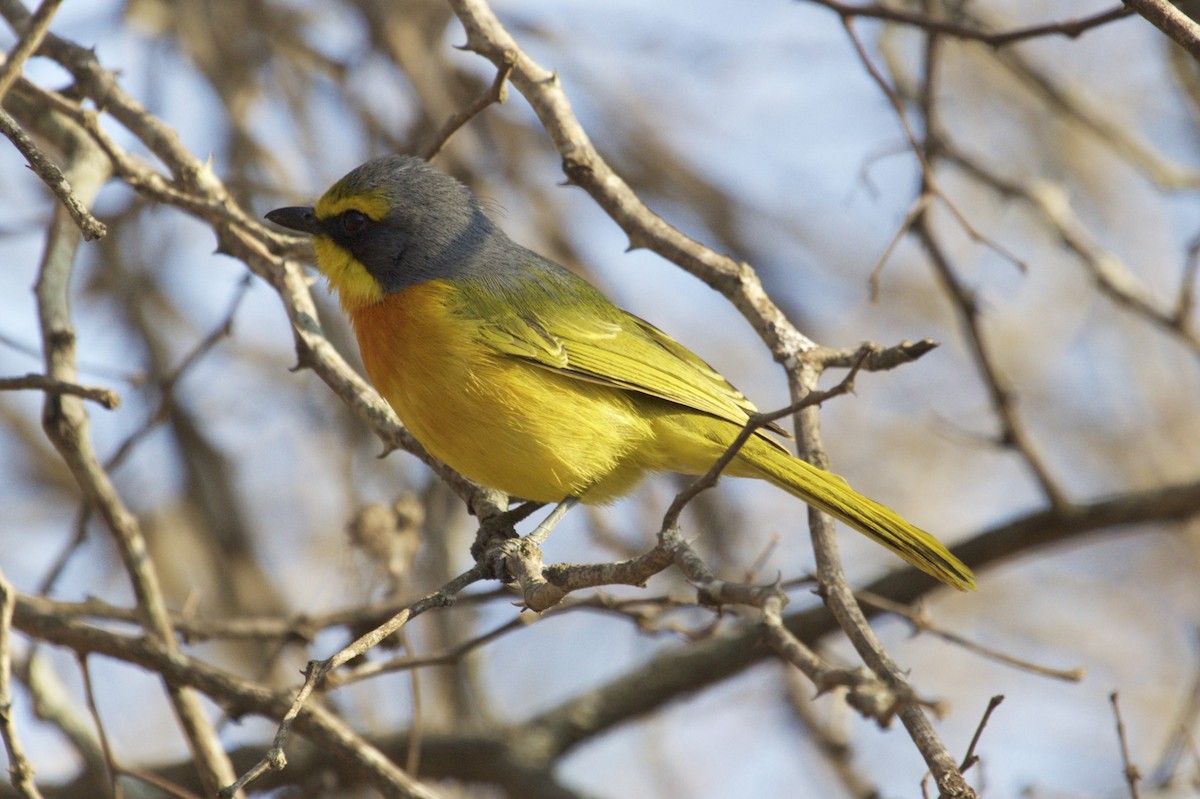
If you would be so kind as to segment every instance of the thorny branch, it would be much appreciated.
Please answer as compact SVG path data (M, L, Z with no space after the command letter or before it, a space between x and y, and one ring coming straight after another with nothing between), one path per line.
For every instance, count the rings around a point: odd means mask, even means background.
M693 646L669 651L587 694L497 733L499 740L526 740L533 736L551 748L540 756L555 758L619 723L651 713L666 703L737 674L766 657L768 650L754 645L763 630L750 627L731 635L704 639ZM162 673L246 713L253 712L268 718L283 718L296 699L287 691L270 691L183 655L167 660L135 637L83 621L86 616L136 622L134 613L94 602L69 605L38 597L18 595L13 626L26 634L85 653L100 653ZM1200 515L1200 484L1180 485L1169 491L1150 491L1113 498L1089 506L1036 513L998 527L958 549L955 553L976 569L1108 530L1154 518L1164 508L1174 519ZM296 728L330 751L357 758L357 744L335 725L336 717L310 701L296 719ZM915 569L910 567L890 574L865 587L867 592L910 605L933 586L932 580L914 580ZM810 646L837 628L827 608L815 607L784 616L783 625L793 635ZM355 618L377 619L379 609L363 608L331 614L325 619L298 619L291 624L296 639L305 639L332 625L356 625ZM256 624L215 625L206 635L287 635L275 619ZM179 618L180 630L191 630L197 622ZM426 757L438 746L436 740L426 739ZM883 612L867 606L872 616Z
M689 239L649 210L600 157L576 118L558 81L519 47L483 0L450 0L468 35L467 48L485 56L497 66L513 64L512 81L534 108L563 159L564 170L570 180L584 188L629 235L631 246L646 246L709 283L741 311L786 370L795 402L816 389L822 368L820 356L811 355L816 346L793 325L767 296L750 264L734 262ZM911 695L900 669L892 662L871 632L838 565L832 519L809 509L824 596L869 667L904 703L898 711L944 794L955 797L974 797L919 705L908 700ZM801 449L815 465L826 467L814 408L806 408L797 417Z
M20 594L0 576L0 730L9 752L14 787L26 798L40 795L11 720L12 629L38 640L139 665L162 677L207 789L232 797L264 773L284 767L284 746L293 728L343 760L386 796L434 796L431 790L394 765L399 756L356 733L312 694L392 671L460 661L468 652L530 624L528 612L435 656L411 656L334 672L404 628L423 611L453 605L463 588L483 578L513 582L527 609L550 614L571 609L569 594L601 585L638 585L671 568L695 587L697 604L731 609L756 621L728 640L697 635L692 650L674 651L594 692L507 727L472 751L497 753L489 763L547 781L558 756L620 721L648 713L672 698L724 678L765 655L755 640L804 673L820 691L846 687L853 707L883 725L898 714L947 796L973 796L960 774L970 767L985 715L963 761L957 765L930 726L925 707L866 622L878 609L859 607L842 573L830 521L814 512L811 519L824 607L786 615L786 586L739 583L720 578L683 537L677 525L679 510L716 478L747 436L771 419L796 415L801 450L816 464L826 465L815 409L821 401L851 389L856 372L895 368L932 350L933 341L847 349L823 348L798 331L768 295L753 267L692 240L655 214L601 157L577 119L559 80L524 52L482 0L450 1L467 32L467 45L497 68L491 85L431 135L430 158L489 105L503 101L510 80L532 106L560 156L569 181L584 188L624 231L632 247L649 247L706 282L736 306L787 370L794 403L777 414L755 418L714 470L676 498L651 549L618 563L546 565L540 546L549 526L526 538L494 538L478 565L417 602L400 607L357 608L322 618L203 620L168 609L140 526L107 474L144 436L137 433L106 463L93 452L82 397L115 409L117 394L78 383L67 287L76 235L58 216L39 281L47 373L0 379L0 390L33 389L45 393L46 427L87 503L114 535L137 601L128 609L100 602L64 603ZM501 515L506 501L473 485L429 456L341 357L323 331L305 278L293 259L306 251L301 241L267 232L234 198L209 165L189 152L175 132L128 94L93 52L48 32L57 1L45 0L32 16L16 0L0 0L0 10L20 37L0 67L0 127L56 196L86 240L106 232L87 208L97 187L112 174L152 202L174 206L211 224L222 252L241 260L278 293L292 329L298 365L312 369L390 449L403 448L427 462L484 521ZM1075 37L1134 13L1143 14L1196 55L1194 25L1160 1L1130 3L1082 18L995 31L970 19L886 7L815 0L840 16L864 67L888 96L919 166L922 181L910 211L879 263L882 268L906 231L921 240L960 319L1001 423L1000 442L1018 449L1046 493L1047 509L975 538L958 551L975 568L1051 542L1141 520L1185 519L1200 513L1200 490L1191 484L1088 504L1068 503L1039 457L1016 409L1015 392L993 363L979 317L979 300L945 251L927 213L936 197L970 238L1021 264L1000 242L980 233L938 183L940 163L954 163L999 193L1020 199L1075 252L1106 295L1196 348L1196 330L1190 320L1197 258L1189 259L1179 295L1170 309L1154 300L1048 195L995 176L952 148L935 115L939 39L955 38L998 48L1040 37ZM328 659L310 662L300 691L276 691L218 670L178 642L214 637L306 642L335 625L358 630L368 621L376 626ZM926 38L925 76L915 100L924 135L909 124L906 96L878 70L852 23L860 17L913 28ZM198 691L231 711L281 720L273 743L237 780L213 727L197 706ZM50 57L72 73L74 94L46 90L20 77L22 64L34 53ZM811 647L833 628L832 618L850 638L867 668L834 667ZM62 146L70 180L25 130L42 137L46 121L85 136L78 153ZM905 569L872 586L891 601L907 603L929 587ZM114 118L165 167L165 171L129 151L100 121ZM423 740L423 764L454 762L451 743L435 734ZM850 370L840 385L822 393L817 383L827 367ZM177 375L229 329L223 324L185 359ZM139 625L139 636L116 632L94 619ZM976 651L1025 667L1032 664L976 647ZM536 754L519 747L533 738L543 746ZM910 613L914 624L937 629Z
M69 394L48 393L44 402L43 421L45 432L69 468L85 500L104 521L117 544L137 600L146 634L156 645L170 651L178 648L166 609L157 571L147 554L147 545L139 522L122 499L96 455L90 436L88 415L80 399ZM45 356L46 375L51 379L68 384L76 383L76 337L71 313L69 287L78 239L60 216L51 226L35 290ZM232 777L232 770L215 731L195 693L167 684L167 691L199 770L202 782L213 791ZM79 148L72 170L85 195L96 192L109 175L109 167L94 148Z

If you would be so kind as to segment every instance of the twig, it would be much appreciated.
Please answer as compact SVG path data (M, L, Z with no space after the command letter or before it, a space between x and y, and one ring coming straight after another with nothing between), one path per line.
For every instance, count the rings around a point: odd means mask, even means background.
M1051 110L1067 122L1074 123L1094 137L1096 141L1145 174L1148 179L1168 191L1194 191L1200 187L1200 172L1191 166L1183 166L1164 156L1138 132L1137 127L1119 124L1111 119L1104 109L1095 107L1081 94L1057 83L1038 67L1031 56L1019 48L999 50L995 55L997 62L1006 68ZM960 6L958 12L968 19L973 14L970 6Z
M1193 58L1200 60L1200 25L1169 0L1124 0L1127 6L1133 9L1144 18L1189 52Z
M577 497L567 497L558 504L537 527L526 536L529 542L539 546L544 543L549 534L573 507L580 503Z
M842 17L843 25L857 55L864 68L891 104L904 134L917 161L921 174L923 190L935 196L954 218L970 239L986 247L1010 262L1021 272L1028 271L1025 262L999 242L978 230L975 226L940 187L926 153L917 140L900 97L875 64L855 30L853 17ZM926 218L925 208L915 215L917 220Z
M64 174L37 146L24 132L8 113L0 108L0 133L4 134L25 157L33 170L58 199L62 205L66 209L86 240L94 240L106 235L107 227L94 217L83 202L78 197Z
M1200 766L1200 750L1197 749L1193 734L1200 712L1200 665L1193 664L1193 674L1190 687L1186 699L1180 702L1177 713L1170 726L1173 732L1151 774L1150 785L1154 791L1168 788L1175 781L1184 757L1190 752L1193 759L1193 767ZM1196 776L1192 776L1194 784L1199 784Z
M904 340L895 345L885 347L867 341L856 348L836 348L822 347L807 356L824 372L830 368L850 368L861 361L861 370L874 372L890 370L914 361L938 347L938 343L930 339L926 338L915 342Z
M409 737L404 769L410 774L415 775L419 773L419 769L421 753L421 744L425 730L420 675L418 670L414 669L409 671L409 677L411 696L411 721L409 727ZM405 631L400 631L399 636L404 642L405 648L411 650L410 637L406 636Z
M438 654L417 656L413 655L397 658L385 662L367 663L350 671L329 672L325 675L324 682L325 687L330 690L383 674L409 670L413 671L430 666L450 665L458 662L468 653L514 630L523 629L540 616L530 614L522 614L492 629Z
M922 216L913 227L925 250L931 265L941 281L953 304L971 348L974 362L988 390L991 405L1000 423L1000 430L995 442L999 446L1013 449L1020 455L1050 504L1057 505L1066 501L1063 494L1037 450L1018 410L1018 398L1008 381L1000 372L980 318L979 302L975 294L962 280L955 270L939 241L935 237L928 222L928 217Z
M171 158L158 154L178 174L169 177L157 171L146 162L121 148L102 126L97 112L72 103L59 94L34 85L21 83L46 108L59 113L79 126L109 159L114 174L143 196L184 209L213 223L219 220L267 235L271 235L261 224L245 215L213 173L210 163L197 160L185 151L175 153L169 140L176 137L174 131L144 109L115 84L104 89L110 93L101 95L106 104L121 100L116 106L104 105L106 112L124 111L126 128L135 131L148 147L152 141L166 153L173 153ZM83 66L73 73L82 85L97 78L94 70L104 71L97 65L92 65L95 56L82 56ZM59 47L68 47L64 42L58 41Z
M22 681L31 699L32 710L36 718L54 726L73 747L83 764L83 777L98 785L105 777L107 768L103 752L92 724L79 713L74 692L68 689L50 662L50 657L43 648L33 648L23 662L16 664L14 671L18 679Z
M1050 182L1042 181L1031 187L1001 176L952 144L943 143L945 157L971 177L1005 196L1019 200L1037 214L1037 219L1054 232L1090 275L1102 294L1116 305L1144 319L1179 339L1195 353L1200 354L1200 333L1192 329L1190 315L1197 264L1194 247L1185 264L1176 301L1171 308L1159 307L1146 287L1133 270L1114 253L1104 248L1087 230L1072 211L1066 192Z
M0 377L0 391L9 390L39 390L49 393L74 395L98 403L111 411L120 406L120 397L116 392L106 388L86 386L59 380L40 374L31 373L20 377Z
M959 771L964 773L978 763L980 759L976 754L976 750L984 730L992 714L1004 700L1004 695L993 695L990 700L977 726L963 759L959 765ZM928 773L921 783L922 792L924 796L928 796L926 785Z
M855 753L845 722L844 703L835 699L828 719L821 716L808 684L797 671L790 670L785 674L789 700L789 706L805 729L809 738L823 754L829 766L843 785L845 794L853 799L880 799L882 792L855 763Z
M672 564L672 555L661 543L640 556L622 561L594 564L562 564L544 566L540 548L527 538L509 540L499 544L493 556L482 562L490 563L491 576L516 583L526 608L535 612L543 612L556 605L572 592L604 585L645 585L646 581Z
M507 82L514 65L510 62L502 62L490 86L473 101L470 105L447 120L435 134L432 140L421 155L424 160L431 161L438 155L453 135L471 119L492 104L503 104L507 98Z
M235 289L221 320L208 334L204 336L166 377L158 383L159 397L158 404L142 425L127 436L116 448L114 452L105 462L105 468L110 471L118 468L137 444L168 418L168 410L174 399L175 388L192 367L213 349L222 339L232 335L233 321L251 285L251 276L247 275Z
M824 693L838 687L846 689L845 702L865 718L873 720L882 728L888 728L901 707L913 701L913 697L907 693L898 693L894 687L886 684L865 668L847 669L831 668L786 628L781 617L781 603L772 597L764 603L760 624L766 642L782 658L798 668L817 688L818 693Z
M843 18L862 17L909 25L931 34L938 34L966 40L975 41L997 48L1029 39L1058 35L1076 39L1087 31L1133 14L1132 8L1120 6L1085 17L1035 25L1005 31L991 32L959 24L947 19L880 4L862 5L853 5L832 0L808 0L813 3L832 10Z
M115 758L107 732L100 715L89 668L88 656L83 653L76 653L84 690L85 703L90 714L104 758L109 786L114 799L122 799L123 792L118 778L120 771Z
M1127 784L1131 799L1140 799L1139 784L1141 777L1139 769L1132 761L1129 750L1125 727L1119 707L1119 692L1113 691L1109 697L1113 712L1123 765L1123 774Z
M1197 286L1197 278L1200 273L1200 238L1197 238L1189 247L1182 274L1173 316L1180 329L1190 330L1192 312L1195 306Z
M26 757L23 746L17 734L13 710L11 631L17 596L15 589L2 572L0 572L0 734L8 755L9 767L9 778L13 786L27 799L41 799L41 794L34 779L34 769Z
M679 517L686 505L702 492L716 485L721 475L747 441L762 428L782 418L793 415L806 408L815 407L835 397L853 392L855 379L873 347L869 343L859 348L857 356L845 377L835 386L827 390L810 390L800 399L788 406L768 413L755 414L746 423L735 438L709 470L691 483L675 497L663 518L662 530L677 528Z
M914 700L911 694L898 692L865 669L832 668L786 628L782 620L782 612L788 601L779 584L758 586L722 580L715 575L673 526L665 526L660 533L660 545L670 552L674 563L698 592L701 604L720 606L728 604L746 605L760 610L759 627L766 642L781 658L795 666L815 685L819 694L840 687L847 688L846 702L866 718L874 720L885 729L901 706Z
M976 750L984 730L992 714L1004 700L1004 695L994 695L990 699L987 707L977 727L962 761L959 766L959 770L964 773L975 765L979 760Z
M1132 15L1133 11L1129 6L1119 5L1110 9L1080 18L1029 26L1005 32L999 32L980 40L997 48L1013 43L1050 35L1060 35L1073 39L1079 38L1083 34L1111 22L1120 20Z
M156 788L174 799L207 799L187 790L176 784L159 776L152 772L144 769L129 767L123 767L121 773L141 781Z
M77 509L73 523L73 533L54 559L39 583L37 591L41 596L50 594L74 555L87 539L88 525L92 515L92 508L83 502Z
M928 208L933 199L933 195L928 192L921 192L907 210L904 218L870 271L868 281L870 292L870 297L873 302L878 300L880 291L880 279L883 269L889 260L893 252L905 235L909 233L914 223Z
M743 582L755 582L758 575L766 565L778 548L782 538L777 532L769 538L760 552L755 558L749 567L744 571Z
M97 511L116 542L137 601L146 635L167 651L178 650L155 566L148 555L146 542L136 516L128 508L97 458L90 435L90 422L82 401L67 394L46 394L42 417L43 429L70 470L87 503ZM52 222L35 289L47 376L70 384L76 381L76 338L70 309L69 288L78 237L72 234L59 213ZM167 682L166 689L198 767L202 781L212 792L233 778L232 767L196 693ZM90 194L95 192L111 172L94 147L79 147L72 168Z
M469 585L487 576L482 565L477 566L453 579L437 591L413 603L373 630L365 634L326 660L309 662L305 670L305 681L279 725L271 747L260 761L234 781L219 790L218 795L222 799L229 799L268 772L281 770L286 767L287 761L284 749L294 723L304 709L309 697L327 674L352 659L361 655L384 639L406 626L413 618L434 607L445 607L454 603L457 594ZM413 796L430 796L415 782L401 786Z
M388 601L379 604L351 606L314 616L298 615L293 617L261 616L205 619L192 617L179 613L171 613L174 630L187 643L222 639L233 640L280 639L291 642L310 643L322 632L337 627L360 629L366 626L373 626L391 617L407 606ZM137 625L141 622L137 609L114 605L93 597L80 602L59 601L43 596L26 596L25 600L46 613L65 619L99 619ZM454 605L458 607L511 598L510 592L498 588L494 591L474 593L459 598Z
M234 206L206 163L194 158L177 133L169 125L146 110L143 105L122 89L115 75L101 66L93 50L78 46L49 32L38 51L51 57L73 75L81 93L96 100L97 104L135 135L160 160L174 169L176 177L185 190L207 198L218 196L222 204L232 210ZM0 11L16 29L22 29L30 24L31 16L21 3L11 0L2 0ZM78 121L95 120L95 114L84 113ZM67 111L61 105L56 110Z
M1050 504L1059 504L1063 501L1062 493L1035 449L1021 417L1017 412L1015 395L995 366L993 356L985 338L976 295L957 274L933 230L929 215L923 212L917 215L910 228L925 249L930 263L943 285L959 316L973 350L974 361L988 389L994 410L1000 421L1001 431L997 442L1002 446L1014 448L1023 457ZM936 81L941 39L932 32L926 39L918 101L925 120L924 140L919 147L913 139L913 146L919 158L942 157L944 146L936 111ZM931 171L928 165L922 174L921 194L929 190ZM879 75L876 79L886 93L890 88ZM897 97L893 102L899 113L904 112ZM859 44L862 59L867 56Z
M4 60L0 60L0 103L2 103L13 83L20 75L25 62L39 47L49 29L50 23L62 0L43 0L21 32L20 38Z
M1071 669L1057 669L1040 665L1018 658L969 640L957 634L943 629L934 624L921 610L906 606L870 592L860 591L855 594L860 601L900 616L909 622L915 631L927 632L982 656L1031 673L1069 682L1079 682L1085 677L1086 671L1082 666Z
M751 265L720 254L678 231L650 209L599 154L575 114L558 78L531 58L513 39L485 0L450 0L450 4L468 34L465 49L478 53L498 68L512 64L511 82L529 102L560 155L568 181L583 188L627 234L631 249L648 248L680 266L726 296L748 321L782 364L792 361L796 355L817 345L797 330L767 294Z

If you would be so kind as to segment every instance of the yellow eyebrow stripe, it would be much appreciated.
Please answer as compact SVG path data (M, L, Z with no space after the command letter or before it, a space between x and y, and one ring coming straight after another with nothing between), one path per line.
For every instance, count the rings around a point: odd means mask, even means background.
M341 184L336 184L321 197L315 208L316 217L322 220L328 219L350 210L355 210L364 214L373 221L379 221L387 215L390 206L388 200L381 191L352 194L344 194Z

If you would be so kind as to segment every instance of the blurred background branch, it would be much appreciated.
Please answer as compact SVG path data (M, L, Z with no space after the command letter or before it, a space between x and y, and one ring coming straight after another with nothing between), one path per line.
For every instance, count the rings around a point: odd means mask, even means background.
M13 145L0 153L0 569L0 697L14 780L0 796L208 795L262 758L309 659L326 657L471 567L472 511L489 519L505 504L429 458L360 376L345 322L303 267L306 245L263 228L262 210L312 197L353 165L384 151L426 152L485 197L508 233L588 278L713 361L764 408L786 406L830 369L850 369L863 339L904 345L872 348L855 396L831 400L801 425L799 441L861 487L938 533L982 576L978 596L943 598L924 577L847 537L842 577L832 531L814 520L826 595L861 645L855 653L807 578L816 566L796 501L732 481L696 497L681 517L690 566L636 572L647 588L613 586L620 561L662 558L653 536L679 483L663 478L617 506L573 512L525 569L537 586L563 580L552 608L534 617L510 588L472 588L353 661L305 704L285 769L249 788L311 796L915 795L923 773L911 737L952 773L971 747L982 760L967 776L999 795L1126 791L1107 696L1119 689L1129 763L1162 763L1142 794L1195 784L1198 761L1184 757L1195 704L1200 437L1196 192L1200 83L1194 22L1169 2L989 4L951 2L603 5L424 0L316 2L131 0L83 4L1 2L0 127ZM853 684L804 703L796 701L786 661ZM848 701L878 721L900 710L911 736L882 736L847 713ZM931 636L869 604L856 621L850 591L863 587ZM978 709L999 692L1008 697L975 745ZM1032 675L1029 669L1086 669L1078 687Z

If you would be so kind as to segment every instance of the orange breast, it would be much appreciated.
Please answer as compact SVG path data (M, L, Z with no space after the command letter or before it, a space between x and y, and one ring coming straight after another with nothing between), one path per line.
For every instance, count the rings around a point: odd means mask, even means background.
M464 363L461 353L464 344L463 337L446 315L448 286L435 280L387 296L382 301L350 309L350 315L366 370L374 385L411 428L415 414L426 404L426 395L437 393L461 380Z
M488 349L474 333L477 322L463 314L452 313L453 287L445 281L428 281L350 312L366 370L372 382L415 436L431 453L473 480L523 498L551 503L595 489L586 499L603 501L632 487L643 470L628 457L649 436L649 429L624 392L567 377Z

